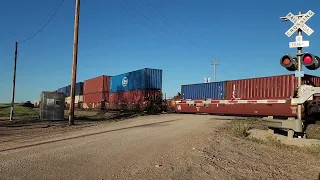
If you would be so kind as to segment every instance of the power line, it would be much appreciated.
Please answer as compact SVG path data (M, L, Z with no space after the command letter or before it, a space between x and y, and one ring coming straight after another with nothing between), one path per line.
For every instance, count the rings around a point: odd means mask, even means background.
M181 36L185 39L191 44L195 47L200 49L203 50L196 45L196 43L189 38L183 33L173 24L163 15L159 12L159 10L153 6L153 5L148 2L148 0L144 0L146 1L146 3L141 0L139 1L141 2L148 8L152 11L153 10L149 7L151 7L157 12L156 15L161 18L161 20L167 24L169 26L174 29L178 31Z
M36 33L29 37L17 43L21 43L27 41L31 39L37 35L39 33L47 26L57 13L58 12L65 1L66 0L62 0L61 4L59 6L52 16L51 17L44 25L43 27L39 29Z
M151 29L153 28L149 28L151 27L149 26L140 19L135 16L134 16L139 22L150 30L150 33L151 31L153 35L154 34L156 36L155 32ZM128 14L132 14L133 16L133 13L132 13L120 3L119 4ZM119 2L118 0L117 2ZM130 17L132 17L131 15Z
M153 24L153 22L138 10L130 4L125 0L122 0L127 4L133 9L141 15L152 24ZM166 32L160 27L156 24L155 24L160 30L168 36L175 40L176 41L181 45L183 46L183 44L175 38L174 37L170 35Z

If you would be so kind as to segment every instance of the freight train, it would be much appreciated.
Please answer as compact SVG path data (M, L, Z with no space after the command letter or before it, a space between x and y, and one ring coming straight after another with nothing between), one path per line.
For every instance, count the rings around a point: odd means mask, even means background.
M275 76L236 80L210 83L206 83L187 85L182 85L181 91L182 97L181 99L175 101L174 106L175 112L180 113L204 113L213 114L234 115L257 116L295 117L297 117L297 105L291 105L291 99L297 96L297 80L294 75L281 75L279 76ZM310 117L315 118L319 115L320 109L320 100L316 97L312 97L304 104L302 109L304 118ZM320 87L320 77L305 75L302 80L305 84L317 87Z
M149 111L158 107L161 109L161 107L164 102L162 102L162 70L158 69L145 68L113 76L103 75L77 83L75 89L75 106L81 109L100 109L117 110L140 111ZM57 91L65 94L66 98L66 108L69 108L70 104L70 85L57 89Z
M75 97L76 108L87 109L100 109L117 110L140 111L167 111L177 113L199 113L229 115L262 116L297 117L297 105L291 105L291 99L296 96L298 84L294 74L264 77L216 82L182 85L180 94L169 100L163 99L162 88L162 70L156 69L146 68L114 76L102 75L76 84L76 99ZM320 113L320 101L317 97L313 97L303 105L303 116L316 118ZM320 87L320 77L309 75L304 75L303 80L304 84ZM70 96L70 85L57 90L66 94L66 96ZM66 97L66 107L68 108L70 103L70 98Z

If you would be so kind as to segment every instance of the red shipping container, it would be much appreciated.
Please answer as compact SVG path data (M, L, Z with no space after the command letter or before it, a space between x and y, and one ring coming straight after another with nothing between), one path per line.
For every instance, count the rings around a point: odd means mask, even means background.
M84 81L84 85L83 90L84 94L91 94L101 92L109 92L110 84L110 76L107 76L104 75L97 77Z
M292 74L290 75L273 76L247 79L226 81L226 94L225 99L282 99L294 97L293 96L297 88L297 78ZM320 77L313 76L309 75L305 75L302 79L302 81L312 84L315 86L320 87Z
M99 93L87 94L83 95L83 108L86 109L101 109L101 104L103 100L108 101L109 95L109 93L105 92L97 92Z
M136 90L132 91L127 91L123 92L111 93L109 95L109 100L107 104L107 108L109 109L136 110L143 108L147 105L148 100L156 99L157 97L161 97L162 95L161 91L159 90Z
M86 103L100 103L104 100L108 101L109 95L110 94L106 92L102 93L104 92L100 92L92 94L87 94L83 95L83 102Z

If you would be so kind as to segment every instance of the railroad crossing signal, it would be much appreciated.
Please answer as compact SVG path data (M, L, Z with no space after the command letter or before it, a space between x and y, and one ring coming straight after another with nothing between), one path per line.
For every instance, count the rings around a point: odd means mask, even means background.
M280 64L284 67L289 71L296 71L298 68L298 62L297 57L294 57L289 55L286 55L282 56L280 60Z
M301 56L302 61L301 62L307 69L311 70L315 70L319 68L320 66L320 58L317 56L313 54L309 53L303 53ZM280 62L281 66L285 67L288 71L297 71L298 69L298 59L296 56L292 56L287 54L288 55L285 55L280 58ZM296 72L296 77L302 76L303 77L303 72L301 71L302 73Z
M294 56L286 55L282 56L280 60L280 64L288 70L291 71L295 71L295 75L298 81L298 92L296 100L298 106L297 111L297 119L293 121L291 125L289 125L291 121L285 120L280 121L280 125L273 122L275 121L270 121L266 120L264 123L272 127L283 128L290 129L292 136L293 136L292 130L299 132L303 132L302 123L303 125L302 118L302 105L312 94L305 99L300 99L304 97L302 86L302 77L304 76L304 72L302 70L302 65L305 65L306 68L312 70L318 69L320 66L320 60L318 56L313 55L310 53L303 53L302 50L303 47L309 47L309 41L303 41L302 32L305 32L309 37L314 31L310 27L305 24L315 13L310 10L305 14L299 13L298 15L294 15L290 12L284 17L280 17L282 20L287 21L289 20L295 24L288 30L284 33L289 37L293 35L297 30L298 32L296 38L296 42L290 42L289 45L290 48L297 48L297 53L295 57ZM293 103L294 101L290 102Z
M285 18L289 20L295 24L285 33L288 37L289 37L299 29L300 29L304 32L309 36L315 31L305 24L315 13L313 11L309 10L306 14L299 15L295 15L290 12ZM300 16L301 18L298 17Z

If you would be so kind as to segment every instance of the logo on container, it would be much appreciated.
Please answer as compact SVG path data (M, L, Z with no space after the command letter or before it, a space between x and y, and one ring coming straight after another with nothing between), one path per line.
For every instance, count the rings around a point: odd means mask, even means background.
M122 79L122 83L123 87L126 87L128 84L128 79L129 78L125 77Z

